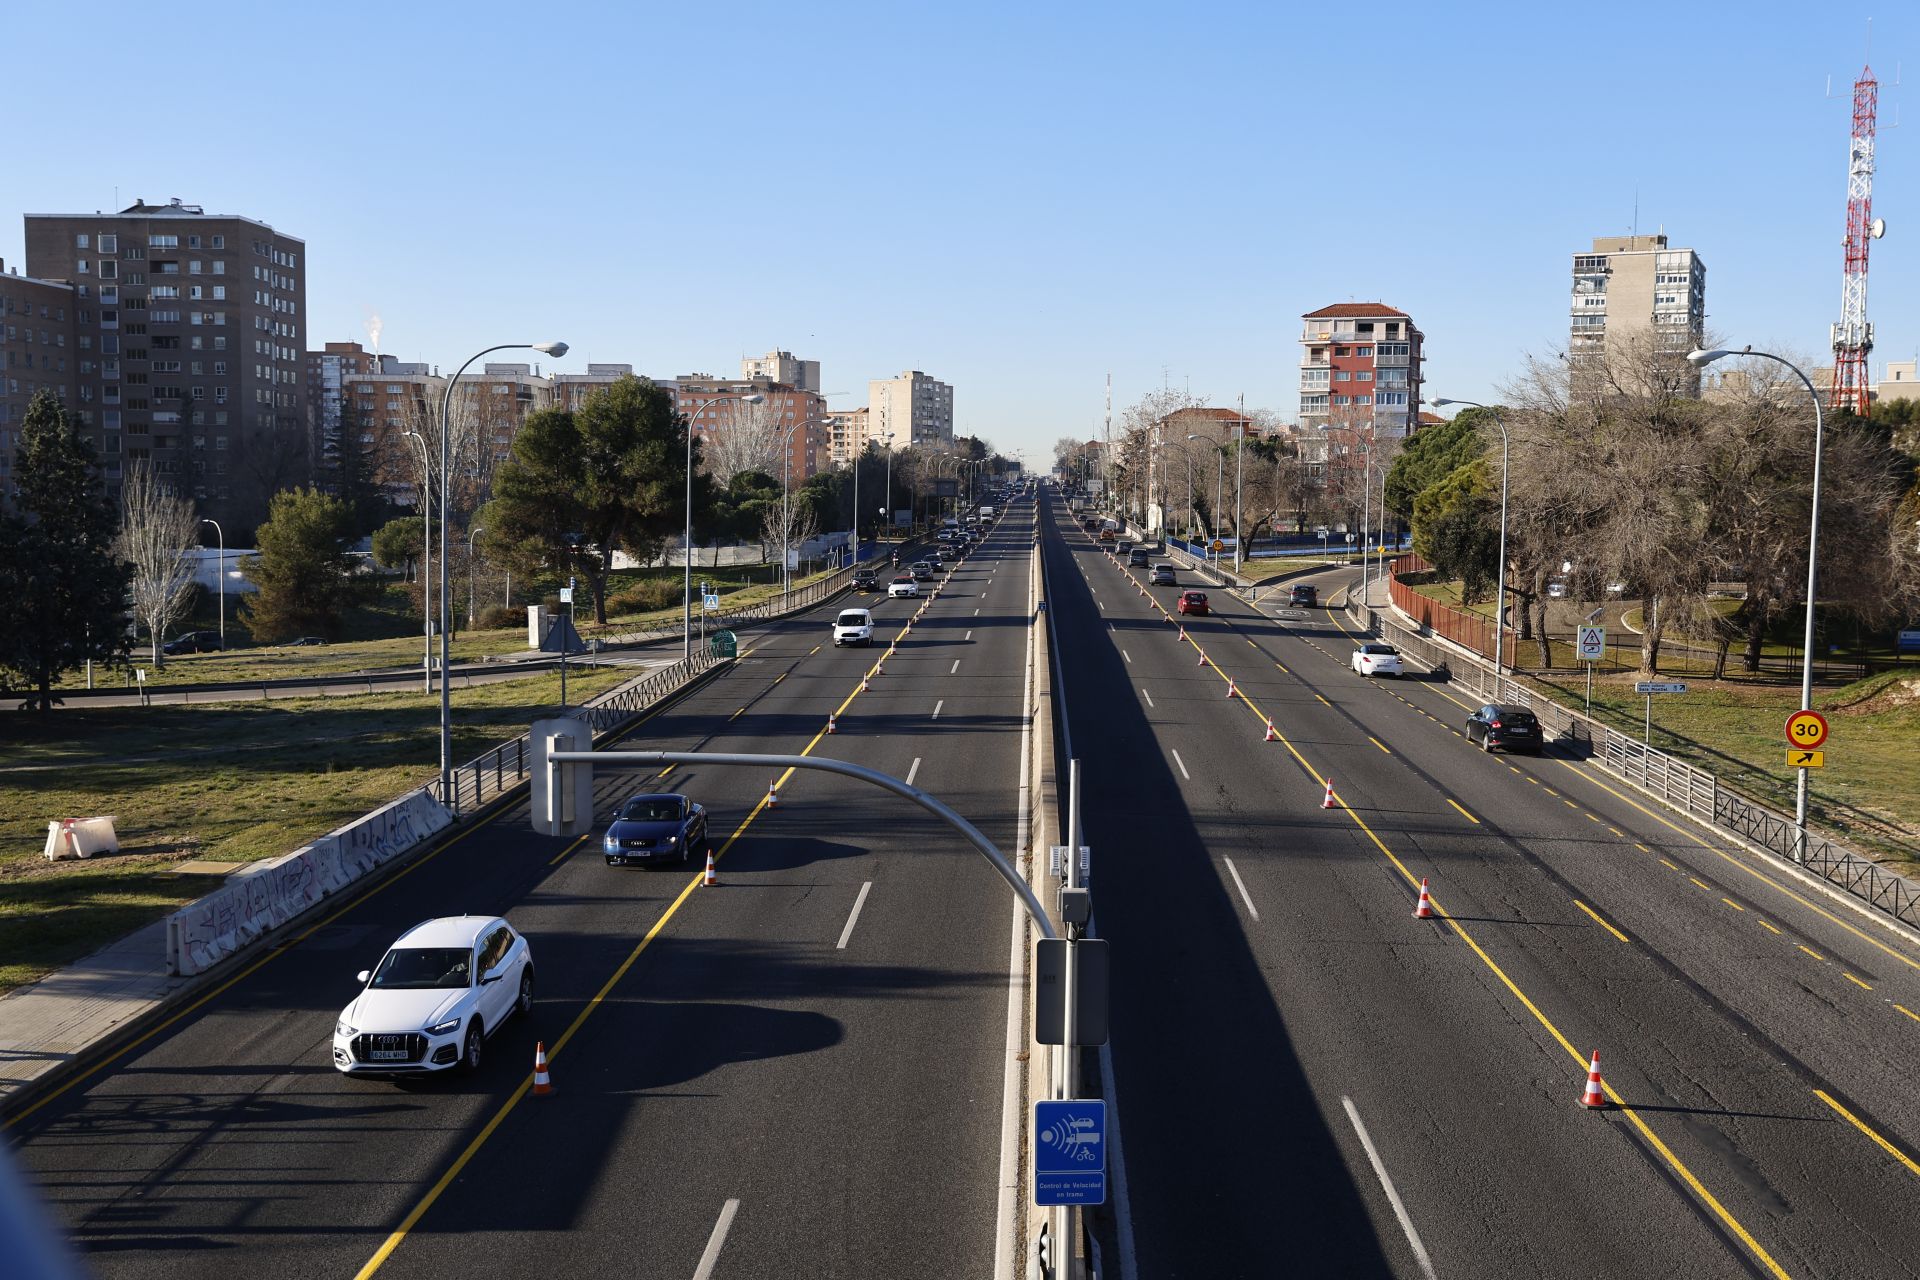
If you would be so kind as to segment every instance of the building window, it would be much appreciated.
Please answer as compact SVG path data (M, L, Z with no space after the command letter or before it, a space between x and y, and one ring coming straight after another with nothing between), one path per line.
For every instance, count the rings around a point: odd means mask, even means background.
M90 246L90 235L83 233L75 235L75 248L80 249L88 249Z
M213 235L211 238L211 243L210 247L216 249L223 249L225 245L224 235Z
M116 234L103 233L98 236L97 246L100 253L111 254L118 251Z

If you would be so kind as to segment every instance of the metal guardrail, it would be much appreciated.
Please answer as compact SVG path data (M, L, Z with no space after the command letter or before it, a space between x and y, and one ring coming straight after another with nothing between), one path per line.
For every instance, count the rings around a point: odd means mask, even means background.
M1448 680L1488 702L1510 702L1529 707L1555 739L1569 744L1602 768L1719 831L1799 865L1903 923L1920 928L1920 885L1825 834L1809 828L1804 859L1795 858L1800 834L1791 817L1726 788L1713 772L1687 763L1559 703L1505 676L1499 678L1478 660L1442 646L1418 632L1355 601L1348 602L1348 616L1422 662L1445 673Z

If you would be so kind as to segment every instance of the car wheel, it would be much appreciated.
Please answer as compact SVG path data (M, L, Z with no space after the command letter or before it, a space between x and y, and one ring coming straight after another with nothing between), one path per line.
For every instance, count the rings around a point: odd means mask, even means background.
M477 1016L470 1024L465 1040L459 1067L462 1074L473 1075L479 1070L483 1055L483 1029Z
M1490 736L1481 739L1481 745L1484 752L1491 755L1494 749L1492 740Z
M520 981L518 995L515 1006L516 1016L524 1017L530 1014L533 1006L534 982L532 970L529 968L524 970Z

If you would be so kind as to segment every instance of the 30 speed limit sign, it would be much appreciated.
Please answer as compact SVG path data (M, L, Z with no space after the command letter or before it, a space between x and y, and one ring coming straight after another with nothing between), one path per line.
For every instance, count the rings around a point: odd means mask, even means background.
M1787 720L1785 726L1787 740L1791 746L1805 750L1819 747L1826 741L1829 731L1828 723L1820 713L1808 710L1794 712Z

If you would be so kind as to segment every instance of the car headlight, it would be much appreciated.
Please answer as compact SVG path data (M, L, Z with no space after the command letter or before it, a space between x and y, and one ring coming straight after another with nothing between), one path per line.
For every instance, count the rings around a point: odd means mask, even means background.
M357 1034L356 1029L343 1020L336 1021L336 1029L335 1034L343 1038L351 1038Z
M618 850L619 846L619 840L610 832L604 836L603 843L603 848L608 851Z
M669 836L666 840L667 845L672 846L678 843L679 836Z
M437 1035L448 1034L458 1029L461 1022L460 1017L455 1017L426 1028L429 1035Z

